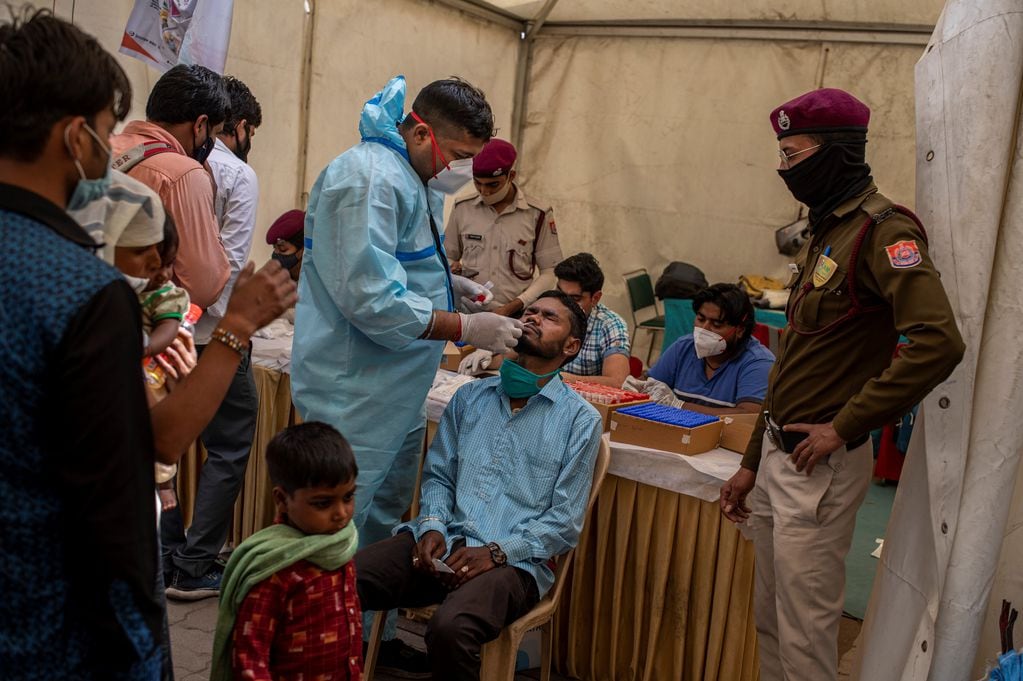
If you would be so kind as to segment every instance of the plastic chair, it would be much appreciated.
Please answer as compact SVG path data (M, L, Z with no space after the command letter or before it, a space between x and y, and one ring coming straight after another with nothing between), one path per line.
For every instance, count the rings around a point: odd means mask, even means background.
M633 328L630 343L634 348L637 331L644 330L650 334L650 341L646 361L649 366L656 339L659 334L663 334L665 327L665 317L660 311L649 274L644 267L623 275L630 303L630 311L632 316ZM644 314L652 309L654 315L640 321L637 313Z
M533 609L504 628L497 639L483 645L481 652L481 669L480 678L489 681L514 681L517 656L523 636L530 630L541 629L541 681L550 681L553 640L553 616L558 606L565 583L566 575L571 566L575 550L574 548L555 559L555 581L551 588ZM587 504L586 515L588 519L609 467L611 450L607 439L602 437L594 468L592 485ZM382 636L386 612L378 611L374 617L369 639L364 667L364 680L372 681L375 670L376 658ZM406 611L409 618L427 622L438 606L410 609Z

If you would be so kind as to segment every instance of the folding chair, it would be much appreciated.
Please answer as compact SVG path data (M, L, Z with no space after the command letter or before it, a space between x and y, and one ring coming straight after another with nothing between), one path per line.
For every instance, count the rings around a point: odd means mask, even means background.
M629 297L633 328L630 344L634 347L636 334L640 330L647 331L650 335L650 341L646 361L649 366L656 338L664 333L665 325L665 317L661 312L656 299L650 277L645 268L641 268L623 275ZM653 315L640 322L637 313L648 313L652 307Z

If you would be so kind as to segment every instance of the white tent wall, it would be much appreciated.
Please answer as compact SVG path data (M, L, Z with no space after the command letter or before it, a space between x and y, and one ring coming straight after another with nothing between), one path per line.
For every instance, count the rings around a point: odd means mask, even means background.
M526 190L550 200L555 207L564 254L590 250L599 259L606 276L605 301L629 317L622 273L644 266L655 279L670 260L686 260L702 268L710 281L736 281L741 273L761 273L785 278L787 258L777 254L773 230L797 219L799 207L777 175L777 146L768 116L776 105L820 85L849 89L872 108L868 159L883 190L897 202L911 204L914 191L913 67L922 50L916 46L678 38L542 37L534 45L521 171Z

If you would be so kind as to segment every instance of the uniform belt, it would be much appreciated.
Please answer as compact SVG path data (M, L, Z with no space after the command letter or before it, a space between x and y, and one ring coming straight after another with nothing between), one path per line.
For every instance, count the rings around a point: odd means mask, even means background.
M782 427L775 423L771 417L769 412L764 412L766 427L766 431L770 439L776 447L788 454L791 454L799 443L808 437L808 433L796 432L785 432ZM869 433L848 441L845 446L847 450L852 450L864 444L870 438Z

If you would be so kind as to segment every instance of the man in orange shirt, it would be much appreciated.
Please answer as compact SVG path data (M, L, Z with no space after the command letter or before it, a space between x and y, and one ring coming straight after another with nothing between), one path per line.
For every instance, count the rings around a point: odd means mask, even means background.
M169 70L155 83L146 105L146 121L130 121L121 133L111 138L114 157L112 166L134 177L157 192L179 231L180 243L174 266L174 281L188 292L192 301L204 309L216 302L228 282L231 270L214 209L215 184L205 164L230 109L230 99L222 77L205 67L179 65ZM196 496L192 524L186 536L180 510L166 512L161 519L161 538L168 597L194 599L218 595L222 570L216 560L227 535L233 507L243 478L249 450L247 446L232 446L250 435L242 424L223 432L204 432L202 439L207 451ZM242 386L247 398L255 402L254 387Z
M217 300L230 276L230 265L220 237L214 206L215 188L210 175L203 166L226 119L230 101L221 76L204 67L179 65L171 69L158 80L150 94L146 108L146 120L128 122L122 133L111 138L114 156L113 167L129 174L157 192L180 233L180 245L174 268L174 280L189 293L192 302L205 309Z

